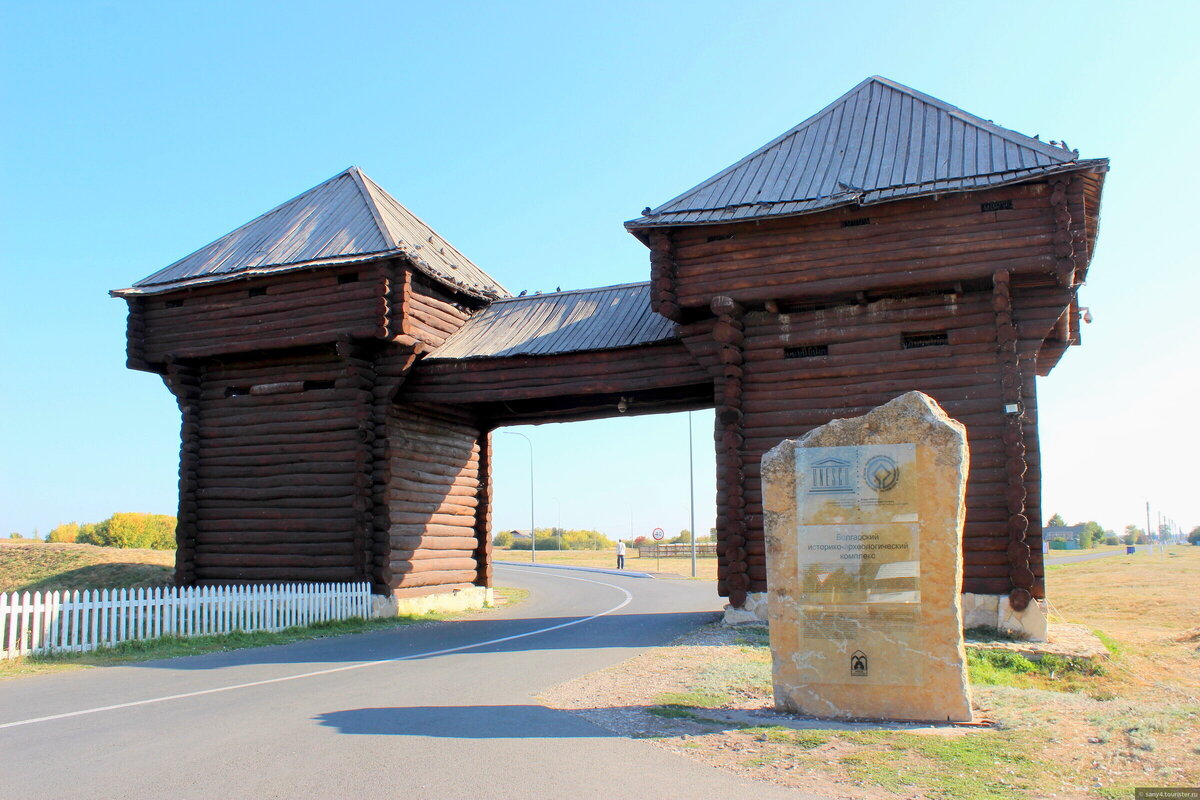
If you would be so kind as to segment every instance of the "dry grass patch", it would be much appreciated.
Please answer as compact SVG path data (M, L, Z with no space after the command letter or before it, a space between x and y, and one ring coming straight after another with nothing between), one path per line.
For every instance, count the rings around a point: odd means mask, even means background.
M171 583L175 560L175 551L111 548L82 544L44 543L19 541L7 541L0 546L0 592L74 590L165 586Z
M1098 632L1111 654L1099 664L1051 658L1041 664L997 654L972 656L971 670L977 714L995 721L994 728L967 728L896 725L851 725L779 715L772 710L766 629L705 626L668 647L648 651L624 663L555 688L542 699L552 707L573 710L618 733L649 739L671 750L741 774L826 796L897 800L901 798L1111 798L1132 796L1133 786L1194 786L1200 784L1200 632L1190 606L1200 594L1200 548L1183 547L1162 555L1119 556L1049 569L1049 594L1059 615Z

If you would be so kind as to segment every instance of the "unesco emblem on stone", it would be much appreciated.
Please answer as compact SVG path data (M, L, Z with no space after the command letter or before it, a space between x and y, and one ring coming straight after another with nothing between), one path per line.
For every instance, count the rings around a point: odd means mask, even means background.
M874 457L869 460L864 470L864 477L867 484L873 489L880 492L889 491L897 485L900 475L900 469L894 460L888 456L880 455Z
M865 653L861 651L855 651L851 656L850 673L852 677L864 677L868 676L868 659Z
M852 466L850 462L831 457L816 461L811 468L811 493L854 493L854 488L852 481Z

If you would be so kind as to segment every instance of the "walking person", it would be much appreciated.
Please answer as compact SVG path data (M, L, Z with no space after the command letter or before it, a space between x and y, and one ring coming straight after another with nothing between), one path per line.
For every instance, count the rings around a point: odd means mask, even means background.
M618 540L617 545L617 570L624 570L626 546L623 540Z

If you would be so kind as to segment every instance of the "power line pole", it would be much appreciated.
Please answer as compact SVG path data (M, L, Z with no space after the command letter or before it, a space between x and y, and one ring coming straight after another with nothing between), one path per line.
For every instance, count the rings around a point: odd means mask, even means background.
M697 578L697 550L694 505L694 467L692 421L692 411L687 414L689 450L689 478L691 553L691 577Z
M1151 517L1150 504L1148 500L1146 503L1147 534L1148 538L1150 535Z
M536 531L534 521L534 456L532 443L528 436L522 433L513 431L504 431L503 433L519 436L525 440L529 446L530 456L530 504L531 526L530 530L531 544L531 562L536 563Z

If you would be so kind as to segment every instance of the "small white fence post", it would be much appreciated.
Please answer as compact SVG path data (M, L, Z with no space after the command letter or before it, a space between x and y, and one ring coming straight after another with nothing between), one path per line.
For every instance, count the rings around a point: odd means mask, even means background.
M82 652L116 645L124 641L158 638L167 635L186 636L277 630L358 616L369 619L372 607L369 583L339 584L262 584L208 587L173 587L0 594L0 658L64 651Z

